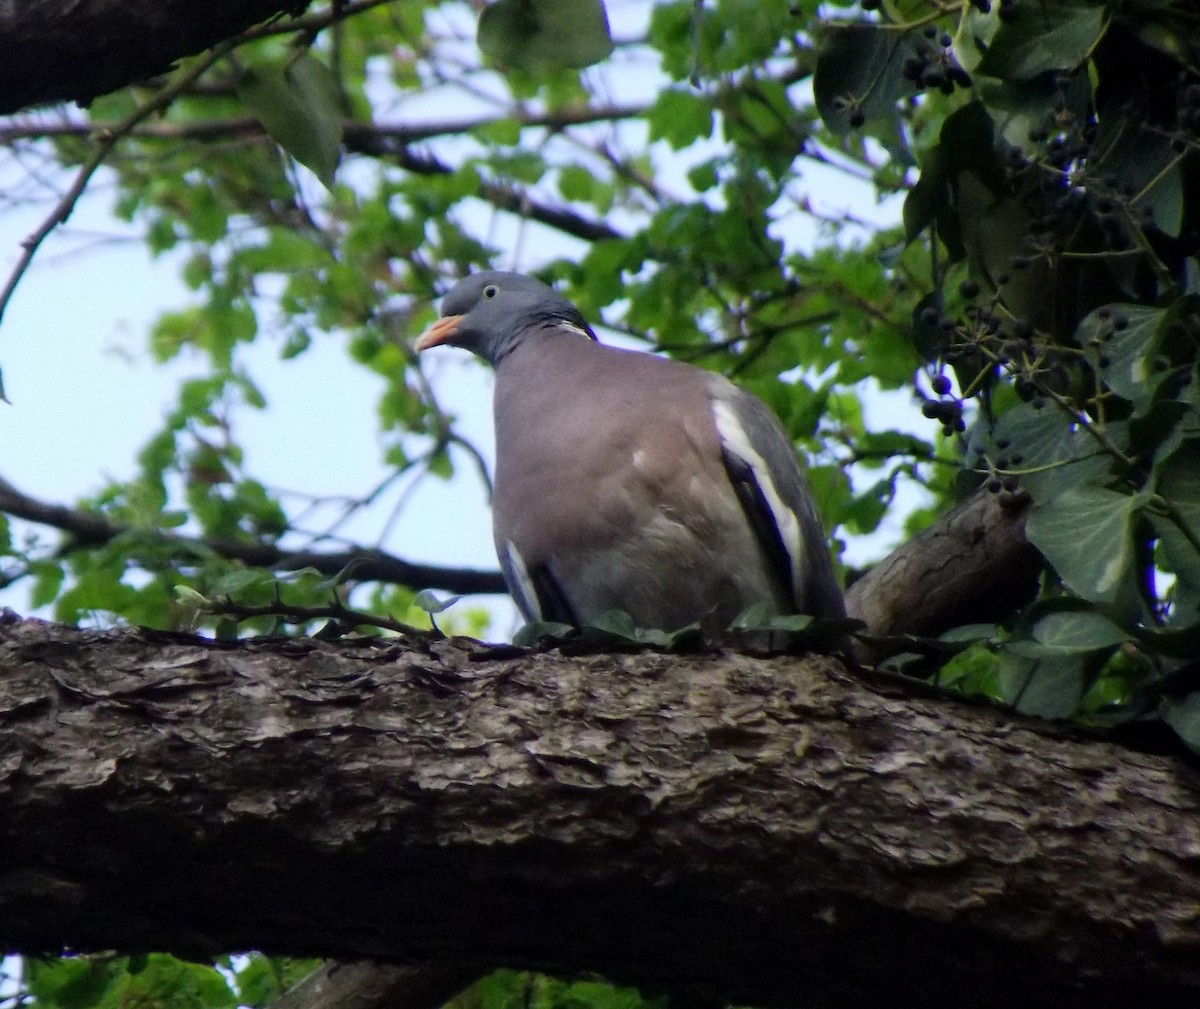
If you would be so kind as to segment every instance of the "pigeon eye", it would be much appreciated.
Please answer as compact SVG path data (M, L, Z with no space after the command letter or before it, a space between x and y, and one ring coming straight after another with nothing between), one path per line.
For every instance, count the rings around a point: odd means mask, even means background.
M493 284L486 285L482 292L484 298L490 299L496 297L499 290L497 286Z

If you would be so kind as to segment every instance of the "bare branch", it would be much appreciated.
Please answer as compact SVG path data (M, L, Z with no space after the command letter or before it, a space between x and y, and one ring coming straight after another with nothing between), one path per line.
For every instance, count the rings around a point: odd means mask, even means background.
M1040 553L1024 538L1026 506L1004 503L999 495L979 491L874 567L848 589L846 596L849 615L865 621L872 635L932 635L961 624L994 620L1014 611L1034 594L1043 563Z
M524 128L544 128L559 130L571 126L637 118L646 112L645 106L612 105L558 110L537 114L521 111L509 116L482 117L466 120L415 123L361 122L349 119L342 127L345 133L403 144L414 143L441 136L458 135L511 119ZM197 120L176 123L166 122L141 123L124 131L124 135L137 139L178 141L183 140L209 141L250 136L268 136L258 119L248 116L221 119ZM117 123L66 120L51 122L33 119L12 121L0 125L0 145L16 141L63 137L87 137L119 128Z
M591 219L566 208L543 203L530 195L526 190L512 185L485 181L481 188L480 197L499 209L533 220L588 242L625 238L623 233L602 221ZM344 137L347 149L377 157L388 158L413 174L434 175L451 175L454 169L430 153L418 153L386 136L351 132Z
M419 588L436 588L459 594L504 593L506 589L499 572L473 569L448 568L409 562L379 550L361 549L331 552L285 550L272 543L185 537L157 530L136 529L110 520L96 512L43 502L22 493L5 481L0 480L0 511L17 518L59 529L71 535L78 546L101 545L120 535L132 532L152 539L157 549L165 545L176 549L181 558L194 559L198 554L212 553L253 566L291 571L310 567L328 576L340 574L353 581L379 581Z

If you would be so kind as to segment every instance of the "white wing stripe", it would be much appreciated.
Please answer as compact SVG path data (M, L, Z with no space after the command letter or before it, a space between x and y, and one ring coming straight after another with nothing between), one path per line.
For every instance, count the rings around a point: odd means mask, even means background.
M542 621L542 612L536 590L529 576L526 565L520 553L512 542L505 542L504 547L504 567L510 583L509 587L523 613L532 621Z
M793 584L798 587L801 583L802 543L799 520L794 511L785 505L778 493L772 478L770 469L751 441L731 405L719 398L714 398L712 405L713 419L719 435L725 446L750 466L768 504L788 555Z

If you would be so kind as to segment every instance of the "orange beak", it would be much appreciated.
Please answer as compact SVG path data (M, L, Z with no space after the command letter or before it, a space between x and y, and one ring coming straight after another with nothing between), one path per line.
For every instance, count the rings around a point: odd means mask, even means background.
M419 352L435 346L444 345L452 341L454 337L458 332L463 319L463 315L451 315L439 319L418 336L414 344L415 349Z

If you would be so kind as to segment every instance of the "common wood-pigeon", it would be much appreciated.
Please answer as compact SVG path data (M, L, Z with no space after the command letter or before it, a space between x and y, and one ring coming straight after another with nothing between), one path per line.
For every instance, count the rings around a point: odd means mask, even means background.
M513 272L479 272L459 281L443 299L442 317L416 339L417 350L446 345L468 349L495 367L496 470L493 515L496 548L507 585L525 619L582 625L612 608L628 612L637 626L673 630L697 622L723 628L752 603L767 602L779 612L841 618L845 611L819 516L790 439L766 404L721 376L684 363L602 345L575 305L537 280Z

